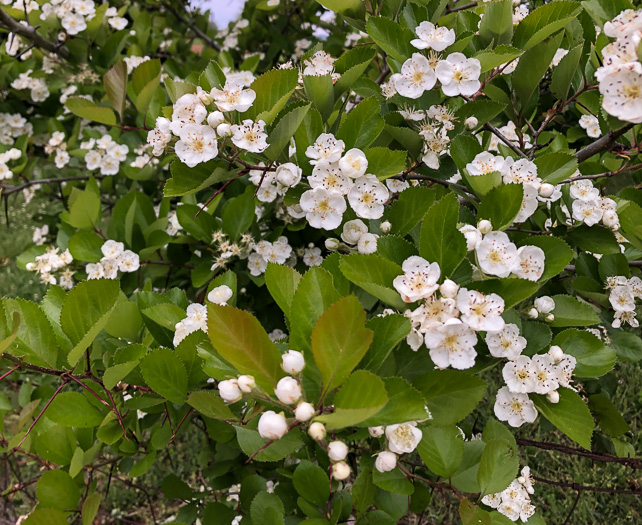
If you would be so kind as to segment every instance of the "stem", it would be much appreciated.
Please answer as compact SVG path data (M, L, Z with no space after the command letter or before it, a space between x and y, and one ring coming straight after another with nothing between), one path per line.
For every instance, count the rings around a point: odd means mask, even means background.
M20 447L39 420L43 415L46 410L64 387L68 383L68 379L65 379L62 383L57 389L52 396L48 401L42 410L31 424L26 433L18 444L15 448L20 448Z
M18 22L5 11L0 8L0 27L3 27L11 32L24 37L32 42L34 46L51 52L59 55L66 59L68 59L70 55L67 47L61 44L53 43L37 33L36 28L30 25L23 25Z
M0 377L0 381L7 377L15 371L20 368L20 367L16 365L15 367L7 372L1 376Z
M264 445L255 452L246 460L245 464L248 464L254 457L267 448L277 440L273 439L271 440L270 440ZM300 425L301 423L302 422L298 421L288 427L287 432Z
M193 407L190 407L190 408L183 417L179 423L171 438L166 447L166 449L169 447L174 440L177 434L184 422L192 411L193 411ZM168 415L168 420L169 418L169 413Z
M583 148L575 154L579 163L580 163L597 154L603 151L610 150L615 143L617 138L623 135L633 128L635 124L629 124L616 131L610 131L605 135L591 144Z

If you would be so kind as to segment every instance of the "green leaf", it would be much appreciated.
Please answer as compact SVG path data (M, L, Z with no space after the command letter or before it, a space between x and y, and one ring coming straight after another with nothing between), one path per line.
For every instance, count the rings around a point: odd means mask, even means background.
M609 333L609 337L611 341L610 345L614 348L619 359L623 361L632 362L636 362L642 359L642 339L633 333L628 332L624 332L616 328Z
M69 474L61 470L50 470L44 472L38 481L36 488L36 494L40 507L56 509L63 511L68 511L76 508L81 495L78 487Z
M345 116L342 121L336 136L345 142L346 150L354 148L364 149L368 146L379 136L383 129L385 124L384 119L380 116L381 106L380 102L374 97L370 97L363 100Z
M594 423L587 405L577 393L567 388L561 388L557 390L560 396L559 404L550 403L544 395L529 394L539 412L556 427L574 441L587 450L591 450L591 439L594 428Z
M406 475L400 469L396 468L394 470L386 472L379 472L376 468L373 472L373 483L378 487L384 490L395 494L410 495L414 493L414 485L408 480Z
M459 513L462 521L462 525L491 525L491 519L489 513L478 506L471 503L464 497L459 506Z
M366 354L358 367L377 372L383 363L398 344L410 333L411 327L410 320L401 314L393 314L381 317L372 317L365 325L374 332L373 340Z
M280 498L275 493L259 492L252 501L250 514L253 522L258 525L284 525L284 507Z
M417 447L417 451L421 458L428 468L435 474L442 477L449 478L456 472L463 458L464 445L464 441L461 436L459 429L453 425L440 427L430 425L422 429L423 435L422 440Z
M520 60L512 76L512 87L518 98L523 109L526 105L548 69L555 54L561 42L562 36L562 32L558 36L542 42L537 43L534 47L530 47L520 58ZM562 0L554 3L566 3ZM521 27L521 22L517 28Z
M103 78L106 93L111 105L116 111L120 118L122 124L127 92L127 66L124 60L121 60L106 73Z
M373 338L373 331L365 327L365 311L355 296L348 296L338 301L328 308L315 324L311 338L311 347L315 362L321 374L325 393L329 392L343 383L365 355Z
M103 382L106 389L111 390L134 369L138 366L138 361L128 361L128 362L117 364L106 369L103 375Z
M99 224L101 212L101 203L99 195L91 191L80 191L74 188L69 200L69 212L65 219L65 221L75 228L88 228L95 229Z
M386 235L378 238L377 243L377 253L381 256L400 265L409 257L418 255L418 251L412 243L403 238L396 235Z
M79 261L96 263L101 259L103 255L101 251L101 246L105 243L104 239L94 232L90 230L79 230L69 239L68 248L73 258Z
M428 408L432 414L434 423L438 425L449 425L459 422L471 412L482 398L487 386L485 382L468 373L449 369L432 371L416 378L411 382L425 397Z
M494 230L503 230L511 225L513 221L521 209L523 198L523 188L521 184L504 184L490 190L484 197L478 209L477 219L486 219L490 220Z
M482 453L485 447L485 443L481 441L473 440L464 443L464 452L462 461L457 471L451 478L451 483L460 490L473 493L481 491L477 479L477 474Z
M589 407L591 411L595 416L600 427L603 432L612 437L616 437L624 434L630 431L629 425L616 407L609 398L602 394L594 394L589 397Z
M430 262L437 262L441 270L441 278L450 277L468 253L464 236L457 228L457 223L459 219L459 204L455 194L450 193L440 199L437 203L433 204L424 217L421 227L419 250L420 256Z
M474 116L478 121L477 127L480 127L490 121L502 112L506 106L505 104L491 100L480 98L467 102L458 109L455 114L457 121L464 122L469 117ZM493 53L497 53L496 49ZM479 55L476 56L479 60Z
M291 307L295 293L302 277L296 270L287 266L272 263L268 263L265 273L265 280L268 290L287 318L289 319L291 314Z
M208 333L212 344L218 353L240 372L254 376L258 385L265 390L271 392L280 378L284 375L281 369L281 355L257 319L248 312L229 306L224 306L208 303Z
M96 492L85 498L82 507L82 525L92 525L100 507L101 497L101 493Z
M251 119L255 121L262 120L267 124L271 123L286 104L297 85L298 81L298 69L274 69L257 78L250 87L256 92L256 98L253 105L244 113L244 117Z
M386 214L386 218L391 224L391 233L403 236L407 235L422 219L434 201L436 193L434 189L417 186L418 187L409 187L400 194L398 199L389 207Z
M92 101L82 97L77 96L75 97L69 97L65 103L65 106L76 116L111 126L115 126L117 123L116 117L114 113L110 108L98 106Z
M7 337L4 340L0 341L0 354L6 351L17 337L21 319L19 311L14 311L11 330ZM3 311L1 315L4 315Z
M314 76L308 75L303 76L303 81L305 92L308 98L321 115L323 120L327 121L333 109L335 101L333 91L333 85L331 75Z
M226 181L233 177L234 173L227 170L221 167L217 167L218 161L214 160L200 164L191 168L176 159L170 166L172 177L166 181L163 192L165 197L172 197L188 195L192 194L209 187L216 183Z
M192 392L189 396L187 403L203 415L212 419L227 420L232 420L237 419L236 417L222 399L212 391L203 390L203 391Z
M619 203L617 210L621 225L620 232L625 236L627 240L637 248L642 250L642 208L634 202L628 201L623 201Z
M411 57L412 54L417 51L409 42L415 38L414 33L407 28L403 28L397 23L388 18L371 16L367 19L366 30L375 43L389 55L397 61L402 62Z
M37 509L30 513L26 520L23 523L23 525L68 525L66 514L59 510L45 508L43 509Z
M211 91L213 87L219 89L223 88L226 82L226 75L216 61L211 60L199 77L199 84L204 90Z
M153 451L147 454L139 461L133 465L129 471L129 476L135 478L141 476L147 472L151 467L156 458L157 451L153 450Z
M577 72L582 54L583 47L583 43L573 48L563 57L558 65L553 70L551 85L551 92L560 100L566 100L570 86L574 76Z
M403 273L400 265L374 254L353 254L341 257L340 266L341 271L346 278L375 297L398 309L404 309L406 304L392 285L393 279Z
M557 184L563 180L567 179L573 175L578 167L577 159L575 155L566 151L558 151L549 153L536 157L534 161L538 169L538 174L542 179L551 184Z
M169 77L164 80L164 84L166 88L168 94L172 102L175 103L179 98L185 94L194 93L196 92L196 86L190 82L176 81Z
M150 103L155 92L160 85L161 71L161 64L160 59L152 59L144 62L134 69L132 76L132 87L136 95L135 106L140 114L146 115Z
M523 353L525 355L531 356L547 347L550 343L552 338L552 333L550 328L546 325L542 323L531 321L523 321L521 330L523 337L525 337L528 343Z
M358 370L348 377L346 382L334 398L334 412L319 416L314 420L324 422L329 430L353 426L367 426L366 420L376 414L384 407L388 400L383 380L372 373L365 370Z
M376 488L372 481L372 470L366 467L360 470L352 486L352 493L355 509L360 513L365 512L372 504L376 490Z
M252 461L264 462L265 461L279 461L297 451L303 444L299 430L295 428L287 432L281 439L276 440L253 457ZM239 445L244 454L250 457L267 444L269 440L262 438L256 430L252 430L246 427L237 426L235 428Z
M510 442L502 439L498 439L489 441L483 451L477 476L482 493L487 494L500 492L507 487L515 478L517 474L519 466L519 461L518 454Z
M334 85L334 94L336 100L342 94L353 86L356 81L360 78L365 71L376 54L374 47L360 46L345 52L335 63L335 71L341 74L341 76Z
M467 164L473 161L476 155L482 152L481 146L475 137L468 135L457 135L452 141L450 151L452 158L460 172L464 173ZM471 181L480 177L470 177Z
M481 72L484 73L504 64L510 62L521 55L523 51L508 45L501 45L492 50L488 49L482 50L473 56L480 61L481 67ZM504 106L496 102L481 99L477 99L462 106L458 112L464 109L464 107L477 102L487 103L490 102L499 106ZM469 110L468 116L477 115ZM501 109L492 116L496 116L503 109ZM482 21L482 25L486 17L485 15ZM484 121L488 122L489 118ZM485 107L482 103L481 107ZM480 120L482 126L483 124ZM512 20L511 27L512 29Z
M560 0L539 7L530 13L525 19L520 22L515 30L513 44L517 47L525 50L533 48L534 46L565 26L578 15L581 10L581 4L578 2Z
M556 295L552 297L555 302L555 307L552 312L554 316L554 321L550 323L551 326L556 327L585 326L596 324L600 322L599 318L593 309L589 304L580 301L568 295Z
M386 392L388 401L382 410L367 420L363 425L372 426L389 425L408 421L421 420L426 418L425 401L422 395L404 379L399 377L389 377L384 379Z
M149 353L140 363L140 368L147 385L160 395L171 402L180 404L185 402L187 391L187 373L184 364L175 352L167 348L157 348Z
M503 0L494 2L487 3L479 29L479 35L482 42L486 46L492 43L496 46L500 44L510 44L513 34L513 10L511 0Z
M285 109L287 112L280 118L269 135L268 142L270 145L265 152L266 157L272 161L276 160L285 147L289 144L292 137L300 126L311 107L311 104L308 104L296 106L293 104Z
M405 170L406 164L407 152L400 150L391 150L387 148L379 147L375 147L364 150L368 163L368 167L367 172L376 176L380 181L398 174Z
M590 227L585 225L581 225L577 228L568 230L567 237L569 242L583 251L590 251L591 253L606 254L621 253L619 245L612 231L607 228L595 225Z
M302 460L296 468L293 475L292 480L294 487L298 494L319 507L323 508L327 502L330 496L330 482L328 477L323 469L307 460Z
M58 394L53 400L45 413L46 417L55 423L66 427L87 428L95 427L103 421L104 417L100 411L88 402L86 398L81 394L77 392L64 392Z
M230 200L223 213L223 231L234 241L238 240L250 227L253 223L255 219L255 215L254 186L248 186L243 194Z
M98 279L83 282L74 287L67 295L62 307L60 320L62 329L69 338L74 346L67 356L68 363L73 366L77 363L83 353L91 344L101 330L105 327L118 299L120 289L118 280Z
M577 359L577 365L573 374L577 377L598 377L603 375L613 369L616 359L616 354L614 350L606 345L591 333L584 330L571 329L567 329L557 335L551 344L560 346L566 354L570 354Z

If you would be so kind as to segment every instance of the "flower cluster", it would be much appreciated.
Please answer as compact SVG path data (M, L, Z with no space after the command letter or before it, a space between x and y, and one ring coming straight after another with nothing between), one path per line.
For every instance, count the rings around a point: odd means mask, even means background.
M629 278L622 276L607 277L607 286L610 290L609 297L609 301L615 311L614 320L612 324L613 328L619 328L626 323L635 328L639 327L639 322L636 316L636 299L642 299L642 279L636 276Z
M377 456L375 463L375 468L380 472L387 472L395 469L397 462L397 455L412 453L418 446L423 436L422 431L417 426L417 422L411 421L398 424L389 425L385 427L381 426L368 428L371 437L377 438L385 435L387 442L387 450L380 452Z
M525 523L535 512L535 506L531 505L530 495L534 494L533 483L530 473L530 467L524 467L521 471L520 476L512 482L506 489L499 493L489 494L485 495L482 499L482 503L496 510L514 522L520 520Z
M175 324L175 332L173 340L173 346L178 346L183 339L193 332L201 330L207 334L207 306L196 303L188 305L186 312L186 318ZM215 304L226 305L233 295L233 291L226 284L212 289L208 294L207 300Z
M293 253L292 247L289 245L287 237L282 236L272 243L266 240L262 240L252 245L252 252L248 257L248 268L251 274L255 276L263 274L267 267L268 262L276 264L285 264Z
M111 240L106 240L101 247L101 251L103 256L98 263L89 263L86 267L87 279L98 279L102 278L111 279L117 279L119 270L124 273L129 273L137 271L140 266L139 255L130 250L124 250L124 243Z
M118 174L120 167L120 163L125 162L130 148L125 144L117 144L109 134L105 134L97 140L92 138L88 141L81 143L81 149L88 150L84 157L87 169L91 171L99 169L102 175L114 175Z
M300 182L303 170L293 163L289 162L280 165L273 171L255 169L250 171L250 181L259 188L257 192L257 199L262 202L267 203L275 201L279 197L283 197L290 187L294 187Z
M597 117L593 115L589 114L584 114L579 120L579 126L585 130L589 138L599 138L601 135L601 131L599 121Z
M54 162L57 168L60 169L67 165L70 160L70 156L67 150L67 145L65 141L65 133L60 131L54 131L44 147L45 154L54 154Z
M18 113L11 114L9 113L0 113L0 143L6 145L14 145L15 139L23 135L32 135L33 131L33 125L24 117Z
M68 249L59 254L59 249L54 247L48 247L43 254L35 257L35 261L26 264L27 271L33 271L38 272L41 282L54 285L57 284L66 289L71 289L73 286L73 271L67 268L60 275L58 279L52 273L61 270L67 266L74 260Z
M595 188L591 180L575 180L570 185L570 195L573 200L571 208L572 217L574 220L582 222L588 226L592 226L601 222L606 226L615 231L619 229L620 225L619 217L616 210L616 203L613 199L606 197L601 197L599 190ZM562 211L568 216L570 215L568 209L562 205Z
M326 240L325 244L327 249L332 251L337 250L342 248L348 251L353 251L355 246L357 252L363 254L370 254L376 252L378 235L368 232L368 227L364 222L359 219L354 219L344 223L341 238L345 245L341 244L338 239L331 238Z
M25 72L19 74L17 78L10 84L13 89L20 90L29 89L31 98L33 102L43 102L49 97L50 93L47 83L43 78L37 77L32 77L33 70L30 69Z
M13 173L8 165L9 162L21 158L22 154L22 151L16 148L10 148L10 149L0 154L0 180L9 179L13 177Z

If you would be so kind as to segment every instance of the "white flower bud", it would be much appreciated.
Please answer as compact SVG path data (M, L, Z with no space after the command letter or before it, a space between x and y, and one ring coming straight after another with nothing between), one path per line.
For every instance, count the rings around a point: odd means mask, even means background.
M208 115L207 120L208 125L214 129L215 129L221 124L224 122L225 118L223 113L219 111L214 111Z
M280 183L285 186L292 187L297 185L300 181L302 176L302 169L293 163L286 163L277 167L276 172L276 180Z
M460 286L450 279L446 279L442 285L440 285L440 291L443 297L448 298L455 298L457 295Z
M464 123L467 128L470 129L476 128L478 124L478 120L476 117L472 116L468 118L467 118Z
M294 375L300 373L304 369L305 365L305 361L304 357L302 353L294 350L290 350L282 355L282 368L286 373Z
M294 404L301 398L302 392L299 383L293 377L286 376L279 380L274 391L277 397L282 403L289 404Z
M551 297L547 296L543 296L538 298L534 300L534 305L538 312L543 313L550 313L555 307L555 302Z
M234 403L242 398L242 392L236 379L231 379L220 381L218 385L219 393L222 399L227 403Z
M547 394L547 398L550 403L556 404L559 402L560 398L558 391L552 391Z
M558 345L554 345L550 347L549 352L548 350L549 355L554 362L558 362L562 360L564 357L564 353L560 346L556 346Z
M395 469L397 462L397 457L394 453L387 451L382 451L377 457L375 464L375 468L380 472L387 472Z
M537 319L539 315L539 313L536 308L531 308L528 313L528 316L533 319Z
M544 183L540 186L539 191L539 195L543 198L548 198L552 196L555 190L555 186L551 184L547 183Z
M347 479L350 476L351 470L350 468L345 462L342 461L332 464L332 475L333 479L335 479L339 481Z
M478 228L481 233L484 234L490 233L492 230L492 224L489 220L481 219L483 220L479 221Z
M222 123L217 126L216 131L217 135L220 137L230 136L231 134L231 128L230 124L226 123Z
M369 427L368 429L370 436L374 438L378 438L382 436L383 435L385 430L383 426L377 426L373 427Z
M308 433L312 439L317 440L315 441L320 441L324 439L326 435L326 428L322 423L318 422L313 422L308 429Z
M334 238L329 238L325 240L325 245L326 249L330 251L334 251L337 250L340 245L340 241L338 239Z
M273 411L267 411L262 414L259 420L258 427L258 431L261 437L265 439L279 439L288 432L288 428L287 423L285 418L282 414L278 414Z
M249 375L242 375L238 377L238 384L241 391L245 393L250 393L256 386L256 382L253 376Z
M225 305L228 300L232 298L233 294L232 290L229 286L225 285L221 285L212 289L209 293L207 297L208 301L217 304Z
M343 461L346 457L348 453L348 446L341 441L333 441L328 444L328 454L329 458L333 461Z
M379 226L382 233L389 233L391 229L391 223L388 221L383 221Z
M554 314L550 313L548 314L547 314L545 319L546 319L547 322L553 322L555 318Z
M299 421L304 422L310 420L316 411L314 407L311 403L305 402L300 402L296 408L295 413L295 418Z

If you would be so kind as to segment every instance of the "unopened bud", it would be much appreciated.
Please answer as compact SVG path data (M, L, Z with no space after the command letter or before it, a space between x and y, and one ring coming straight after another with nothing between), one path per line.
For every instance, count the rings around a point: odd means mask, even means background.
M327 250L332 251L336 251L338 248L340 244L340 240L333 238L329 238L325 240L325 246Z
M374 438L378 438L382 436L383 435L385 430L383 426L378 426L374 427L369 427L368 429L370 436Z
M348 453L348 446L344 442L340 441L333 441L328 444L328 454L329 458L333 461L343 461L346 457Z
M343 461L339 461L341 462L334 463L332 467L332 477L339 481L347 479L350 475L351 471L350 467Z
M375 468L380 472L386 472L394 470L396 468L397 460L397 456L393 453L389 451L382 451L377 457L375 464Z
M543 198L548 198L552 196L555 190L555 188L552 184L546 183L545 183L540 186L539 191L539 195Z
M478 120L476 117L472 116L468 118L467 118L464 123L467 128L470 129L476 128L478 124Z
M564 353L560 346L554 345L550 347L549 352L548 352L550 357L552 358L554 362L558 362L562 360L564 356Z
M238 377L238 385L241 391L245 393L249 393L256 387L256 382L253 376L249 375L242 375Z
M442 285L440 285L440 291L443 297L448 298L455 298L457 295L459 289L459 285L450 279L446 279Z
M385 221L380 224L380 229L382 233L389 233L391 229L391 224L389 221Z
M548 314L547 314L545 319L546 319L547 322L553 322L555 318L554 314L550 313Z
M326 435L326 428L322 423L318 422L313 422L308 429L308 433L312 439L316 441L320 441L324 439Z
M295 418L299 421L304 422L310 420L316 411L313 405L307 402L300 402L295 411Z
M482 219L484 220L479 221L478 228L481 233L484 234L490 233L492 230L492 223L488 220Z
M548 393L547 396L548 401L554 404L557 404L560 400L560 396L558 392L557 391L553 391Z
M539 313L536 308L531 308L528 313L528 316L533 319L537 319L539 315Z
M231 135L231 128L230 124L226 123L222 123L217 126L216 130L217 134L219 137L223 137Z
M208 125L215 129L221 124L224 122L224 116L222 112L218 111L213 111L215 112L210 113L207 118Z

